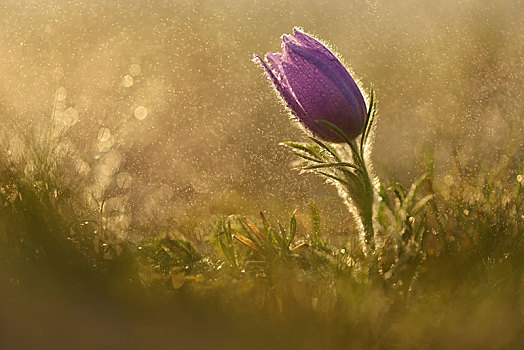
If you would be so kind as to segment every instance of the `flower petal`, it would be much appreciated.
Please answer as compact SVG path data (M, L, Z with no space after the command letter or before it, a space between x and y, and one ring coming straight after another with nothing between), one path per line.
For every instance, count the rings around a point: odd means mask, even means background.
M295 36L286 36L287 43L282 42L283 50L292 50L296 53L301 55L305 58L318 64L323 64L331 70L330 76L338 81L341 85L345 86L344 93L351 97L351 100L355 101L355 108L365 115L367 115L366 103L358 86L347 70L331 51L318 41L294 27L294 32Z
M283 71L282 64L282 55L279 53L268 53L266 57L271 67L271 69L260 56L254 55L255 59L264 69L267 75L273 83L276 89L284 100L295 116L304 122L311 119L304 110L296 98L296 97L291 89Z
M291 64L286 60L283 61L283 69L287 80L291 89L294 93L296 98L312 121L319 120L326 120L336 125L346 133L350 137L356 137L361 133L364 122L362 115L353 97L342 93L340 85L337 80L332 77L333 73L324 74L325 68L318 64L314 64L301 56L291 53ZM340 137L326 127L315 123L305 125L314 133L327 140L335 142L341 142Z
M351 138L358 136L362 132L367 116L367 110L365 101L359 88L349 73L333 53L318 41L295 28L294 36L285 34L282 37L282 53L272 52L266 55L267 62L255 54L254 61L263 67L269 79L273 82L274 86L300 123L319 138L332 142L344 142L340 136L327 127L316 122L316 120L326 120L337 126Z

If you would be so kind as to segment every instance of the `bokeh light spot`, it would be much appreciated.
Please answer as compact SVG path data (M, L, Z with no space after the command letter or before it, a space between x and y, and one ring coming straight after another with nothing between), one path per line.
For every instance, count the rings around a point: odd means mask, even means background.
M139 106L135 109L134 114L135 118L142 120L146 118L148 114L148 113L147 109L143 106Z
M122 86L128 88L132 86L134 82L133 77L130 75L125 75L122 79Z
M63 120L66 125L71 126L75 125L78 121L79 119L79 115L78 111L74 108L72 107L70 107L66 109L63 114Z
M129 67L128 71L130 75L135 77L139 75L140 75L141 71L141 66L138 64L133 64Z

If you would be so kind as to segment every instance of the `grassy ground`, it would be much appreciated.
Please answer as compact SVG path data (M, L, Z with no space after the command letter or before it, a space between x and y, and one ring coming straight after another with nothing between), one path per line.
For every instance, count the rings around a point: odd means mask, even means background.
M178 224L174 221L122 224L125 206L110 207L111 194L123 190L117 186L117 173L107 169L107 155L93 161L91 174L71 176L67 156L61 154L65 137L54 135L51 127L37 136L18 137L18 153L11 147L1 160L1 203L2 299L3 343L6 348L89 346L112 344L117 347L138 348L181 346L232 348L519 348L524 338L524 273L522 169L511 168L519 154L511 150L488 168L481 163L474 166L462 166L459 161L437 182L431 153L425 155L426 174L407 188L397 183L383 183L375 227L378 247L374 256L364 254L356 229L341 235L324 228L331 215L311 204L308 215L294 216L279 224L262 213L210 218L195 226ZM103 199L97 203L94 182L107 182Z

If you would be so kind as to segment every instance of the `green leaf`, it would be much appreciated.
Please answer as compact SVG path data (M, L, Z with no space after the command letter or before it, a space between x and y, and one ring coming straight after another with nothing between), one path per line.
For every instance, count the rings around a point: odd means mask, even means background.
M360 152L361 150L361 156L364 157L364 152L367 146L368 138L373 126L374 120L376 116L376 102L375 97L374 90L375 89L371 88L370 102L368 110L366 123L364 129L361 139Z
M325 161L322 160L319 160L312 157L306 156L306 155L296 151L292 151L294 154L306 160L317 163L321 163Z
M251 232L252 232L259 242L266 244L268 241L267 237L250 221L245 217L244 216L241 220Z
M349 167L354 169L358 169L359 168L355 165L350 163L344 162L339 162L335 163L326 163L315 165L306 166L301 168L302 170L306 170L322 168L335 167Z
M327 121L323 120L317 120L317 122L331 129L344 139L350 148L353 155L353 158L357 164L357 169L366 177L368 176L365 167L364 158L359 153L356 145L354 141L349 138L342 130L335 125Z
M371 87L370 92L370 98L369 105L367 113L367 119L366 121L364 130L366 130L368 125L369 125L370 117L372 115L373 111L373 107L375 103L375 96L373 87Z
M393 212L393 207L389 198L386 187L380 181L379 187L379 191L378 193L382 201L391 212Z
M349 187L350 185L347 181L341 178L324 172L320 171L317 172L322 175L337 181L344 185L345 185Z
M315 122L316 122L323 125L327 127L333 131L340 136L343 140L349 144L350 142L351 144L351 140L339 127L332 123L326 120L315 120Z
M361 158L356 147L355 143L338 127L332 123L328 121L324 120L316 120L316 122L325 126L329 128L336 133L348 144L352 151L354 155L357 159L358 163L363 164L360 158Z
M424 174L416 181L411 186L409 191L405 197L403 203L402 201L401 209L406 210L404 211L409 212L413 204L415 198L421 186L424 182L426 179L428 175Z
M321 241L321 230L320 215L318 209L319 208L313 202L311 205L311 217L313 225L314 242L316 245L320 245Z
M361 177L356 173L345 168L341 168L338 170L341 170L344 175L348 178L348 182L352 182L357 188L359 187L364 188L364 185ZM356 168L355 170L360 173L362 174L362 169L360 168Z
M265 217L264 213L261 210L259 213L263 224L264 230L267 233L271 232L270 231L270 226L266 218Z
M315 158L319 160L323 158L319 151L321 150L316 146L312 144L307 143L289 142L282 142L281 145L303 152L304 152Z
M418 213L434 196L431 194L428 195L424 197L415 204L411 210L411 214L414 215Z
M312 137L308 137L308 139L309 139L331 154L331 156L335 158L338 162L341 162L341 160L339 156L336 151L335 152L332 148L325 144L321 141L317 139ZM325 156L324 159L326 159Z
M279 238L280 244L281 242L281 247L284 249L286 249L287 236L285 228L279 223L279 227L281 236Z
M394 192L398 199L401 205L404 201L404 199L407 193L406 189L399 183L395 183L389 186L389 188Z
M286 243L286 246L289 247L289 246L292 242L296 234L297 226L297 224L295 216L293 215L290 220L290 232L289 237Z
M223 241L221 237L219 237L218 240L219 245L222 253L226 259L231 265L236 267L237 265L236 259L234 254L231 251L226 245Z
M258 252L262 251L262 248L251 239L241 234L237 233L233 235L234 238L244 245Z
M276 232L273 232L273 236L275 241L277 244L281 249L285 249L285 243L282 236Z

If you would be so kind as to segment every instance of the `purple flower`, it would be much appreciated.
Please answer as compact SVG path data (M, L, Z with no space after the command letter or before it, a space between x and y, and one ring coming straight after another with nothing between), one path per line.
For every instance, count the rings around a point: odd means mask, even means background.
M303 125L315 136L323 140L331 142L344 142L339 136L327 127L316 122L318 120L325 120L337 126L352 139L362 133L367 114L365 101L356 83L340 61L326 47L316 40L295 28L294 36L285 34L282 37L282 52L270 52L265 56L269 65L259 56L255 54L255 61L261 65L279 93L298 120Z

